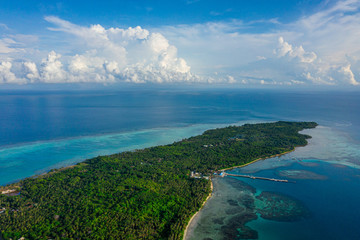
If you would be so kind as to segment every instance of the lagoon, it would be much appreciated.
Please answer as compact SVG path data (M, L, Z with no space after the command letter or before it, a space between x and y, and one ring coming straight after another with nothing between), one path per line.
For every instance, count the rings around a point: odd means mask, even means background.
M347 159L336 161L336 153L330 158L323 154L321 159L310 158L311 151L314 156L319 156L319 152L314 151L318 144L319 138L327 136L328 146L333 153L338 152L338 156L343 156L345 144L339 144L340 138L330 140L330 136L335 133L328 128L321 127L304 131L313 136L308 146L297 148L294 152L279 157L263 160L241 168L237 168L228 172L234 174L249 174L262 177L287 179L296 183L283 183L234 177L214 178L214 191L212 196L192 222L186 239L260 239L264 240L301 239L360 239L360 233L358 229L359 214L358 205L360 197L360 193L354 189L360 189L360 171L358 161L359 150L347 147L348 155ZM255 217L249 218L244 225L234 225L234 221L238 218L246 219L249 214L255 214ZM299 202L299 207L307 210L297 212L292 212L295 206L289 198ZM272 198L268 198L265 202L258 200L262 193L271 193ZM229 227L238 229L235 233L229 233ZM329 151L329 149L320 149L320 153ZM264 215L264 206L267 214L270 210L271 215ZM244 236L244 232L252 232L250 235ZM245 203L242 199L248 199ZM265 208L270 205L270 209Z

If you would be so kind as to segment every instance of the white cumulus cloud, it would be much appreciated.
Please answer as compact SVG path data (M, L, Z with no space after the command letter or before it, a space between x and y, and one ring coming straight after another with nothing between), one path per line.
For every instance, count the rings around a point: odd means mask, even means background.
M139 27L125 29L115 28L106 29L99 24L88 27L79 26L56 17L46 17L45 19L56 26L48 29L55 31L68 33L76 38L77 50L83 50L74 56L68 56L69 61L61 65L58 59L56 65L56 76L43 76L42 80L49 82L50 79L59 79L60 76L67 77L62 81L83 82L109 82L124 81L137 83L152 82L160 83L167 82L195 81L199 79L190 73L190 68L184 59L177 57L177 48L169 43L169 41L160 33L151 33L147 30ZM59 69L67 69L66 74Z
M257 25L252 22L246 22L239 20L162 27L157 30L163 34L180 49L195 71L207 74L215 68L218 73L234 75L237 79L242 79L248 84L262 84L261 80L274 81L278 83L290 84L343 85L356 85L360 76L360 46L359 42L360 36L360 2L355 0L342 0L338 1L323 1L321 10L311 14L306 14L291 22L283 23L277 20L273 26L263 31L259 30ZM267 26L272 24L271 19L267 21ZM351 63L351 74L347 69Z
M351 64L349 64L345 66L340 69L340 74L341 72L344 76L345 80L349 82L350 84L356 86L354 85L359 85L360 83L357 81L356 80L354 75L351 69Z
M360 2L355 0L341 0L337 1L323 1L319 11L305 15L284 24L278 19L262 19L246 22L240 19L169 26L157 26L157 28L145 29L139 26L126 28L106 27L99 24L88 26L81 26L54 16L44 17L50 26L48 33L50 37L20 35L22 34L9 35L3 34L0 38L0 83L69 83L78 82L115 83L120 82L143 83L191 82L232 84L295 85L337 85L360 86Z
M27 78L32 82L37 81L35 80L39 79L39 74L38 69L35 63L33 62L25 62L24 65L25 69L26 77Z
M24 79L17 78L13 72L11 71L12 65L12 63L10 62L1 62L0 65L0 83L15 84L22 84L26 83L26 80Z
M63 69L63 65L60 60L61 56L61 55L56 53L55 51L51 51L46 59L43 59L41 66L41 76L40 81L42 81L48 83L57 83L66 82L68 81L66 72Z
M52 24L48 29L61 35L61 39L53 44L53 48L46 53L44 50L34 50L15 48L10 47L16 42L8 38L0 39L0 53L6 54L1 70L1 83L66 83L85 82L105 83L128 82L140 83L151 82L159 83L168 82L195 82L203 80L190 72L190 67L184 59L179 57L177 48L169 42L164 35L144 29L139 26L125 29L117 28L105 28L98 24L86 27L77 25L54 16L49 16L44 19ZM11 71L14 60L18 66L15 72Z
M279 57L289 56L291 58L298 58L300 62L309 63L311 63L315 61L317 57L317 55L313 52L305 52L305 51L302 46L297 47L293 47L292 45L285 41L283 37L279 37L278 43L279 41L279 46L276 52L277 53Z

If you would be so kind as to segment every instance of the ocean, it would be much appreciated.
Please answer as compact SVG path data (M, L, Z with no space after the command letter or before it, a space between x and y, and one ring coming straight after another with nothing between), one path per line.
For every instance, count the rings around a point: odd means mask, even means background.
M360 93L348 91L324 91L233 89L145 90L132 89L117 91L54 91L50 92L22 91L0 91L0 186L28 177L46 172L51 169L71 165L96 156L166 144L199 134L208 129L232 125L283 120L300 121L317 121L320 125L317 129L305 130L312 138L309 145L279 158L265 160L233 171L255 175L288 179L295 182L289 184L231 177L213 180L216 190L194 222L189 231L189 239L226 239L227 234L233 234L233 239L292 239L360 239L360 231L357 227L360 217L359 203L360 194L357 190L360 186ZM243 203L241 196L245 196L252 203L250 207ZM245 223L240 215L246 212L251 216ZM240 218L241 225L236 225ZM269 213L269 208L275 210Z
M360 232L358 225L360 218L359 202L360 198L360 152L359 143L345 138L350 135L344 135L327 127L320 127L316 129L303 131L313 136L308 146L298 148L294 152L278 157L256 162L247 166L229 171L229 173L288 180L289 183L259 180L236 177L215 178L213 182L215 191L203 208L195 217L189 227L189 231L186 239L199 239L203 240L220 239L301 240L305 239L328 240L347 240L360 239Z

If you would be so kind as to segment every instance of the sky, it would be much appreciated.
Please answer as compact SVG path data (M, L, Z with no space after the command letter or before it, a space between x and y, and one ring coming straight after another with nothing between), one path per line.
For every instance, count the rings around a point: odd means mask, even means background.
M75 1L46 1L19 0L15 1L0 1L0 89L5 87L30 86L35 88L46 85L71 87L77 85L87 85L107 87L122 85L164 85L168 84L243 87L257 86L290 87L296 88L302 86L318 88L328 86L360 89L360 1L354 0L254 0L250 1L236 0L169 0Z

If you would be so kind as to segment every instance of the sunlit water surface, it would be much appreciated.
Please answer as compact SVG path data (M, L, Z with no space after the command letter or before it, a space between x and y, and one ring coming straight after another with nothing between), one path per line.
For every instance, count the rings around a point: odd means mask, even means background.
M207 203L190 227L188 237L192 239L233 239L249 237L259 239L360 239L360 231L357 226L360 221L359 163L360 157L360 95L355 92L293 92L269 90L198 90L170 91L154 90L144 91L136 89L127 91L113 92L42 92L0 91L0 185L2 185L56 168L71 165L93 157L169 143L202 133L204 130L234 124L287 120L298 121L316 121L321 125L317 128L303 131L313 137L308 145L282 157L258 162L232 172L287 179L296 183L283 183L228 177L214 180L214 195Z

